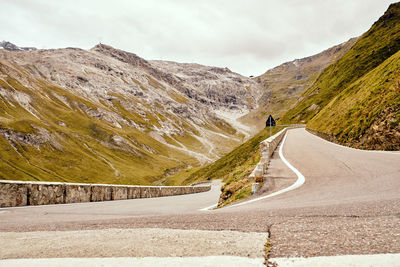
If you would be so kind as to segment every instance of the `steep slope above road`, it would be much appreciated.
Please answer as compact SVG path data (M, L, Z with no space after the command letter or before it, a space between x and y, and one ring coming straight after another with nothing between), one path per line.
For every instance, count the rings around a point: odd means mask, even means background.
M391 5L385 13L366 33L362 35L346 54L345 54L335 63L326 68L313 85L304 93L300 102L292 109L287 112L282 119L286 121L300 122L302 121L306 122L311 119L336 96L344 90L352 83L378 66L395 53L399 51L400 47L400 3L396 3Z
M337 96L308 123L308 127L323 133L328 133L328 138L336 142L358 148L380 150L400 150L400 51L399 51L376 68L349 86Z
M400 2L391 5L382 17L364 34L358 40L347 53L335 63L325 69L315 82L302 96L299 102L283 116L283 121L300 122L308 122L309 127L341 143L366 149L376 149L399 150L400 146L399 138L400 132L398 115L400 106L399 91L398 52L400 48Z
M300 97L315 81L324 69L341 58L354 44L358 38L352 38L346 42L332 47L322 52L312 56L284 63L274 68L269 70L260 76L254 78L263 88L262 95L259 100L258 107L242 118L242 121L250 122L256 125L258 129L263 128L265 119L271 113L275 118L279 118L298 101Z

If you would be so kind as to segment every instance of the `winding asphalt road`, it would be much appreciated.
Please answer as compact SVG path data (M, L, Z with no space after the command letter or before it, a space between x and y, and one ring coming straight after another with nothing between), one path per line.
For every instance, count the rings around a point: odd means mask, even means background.
M35 242L21 241L15 242L13 251L12 242L18 235L29 236L27 232L42 231L47 234L44 242L52 243L53 236L66 231L79 235L79 231L102 231L120 229L132 231L136 229L165 229L169 229L177 244L185 238L173 231L184 231L186 236L193 230L203 233L203 243L190 248L177 255L168 254L163 256L190 256L223 255L262 257L262 245L266 240L265 234L269 233L272 244L271 257L301 257L358 254L400 253L400 152L362 151L333 144L311 134L304 129L294 129L288 131L283 150L284 157L305 176L305 183L297 189L280 195L246 204L209 211L200 211L200 209L211 205L218 201L220 183L214 182L212 191L191 195L159 198L90 203L0 209L0 237L10 243L11 249L0 253L0 258L51 257L55 253L59 256L80 257L83 247L66 253L54 252L52 245L34 252ZM229 249L217 253L207 242L207 237L226 232L233 236L238 233L249 240L264 239L260 248L249 248L248 256L238 248L244 244L232 245L231 251L228 244L234 244L241 236L221 245ZM275 181L276 191L293 183L298 178L282 161L276 152L271 161L268 176ZM151 249L138 253L139 249L124 250L124 256L156 256L157 251ZM95 251L90 256L96 257L113 256L117 254ZM253 199L271 193L263 188ZM140 241L129 240L126 246ZM90 234L80 238L91 239ZM95 238L93 242L106 242ZM157 233L153 233L153 240L157 238ZM155 245L148 240L147 246ZM228 237L221 235L221 240Z

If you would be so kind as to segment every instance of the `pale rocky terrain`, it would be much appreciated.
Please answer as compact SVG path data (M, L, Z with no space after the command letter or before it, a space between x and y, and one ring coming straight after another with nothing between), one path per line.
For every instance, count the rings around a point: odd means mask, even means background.
M348 50L355 40L351 39L347 42L310 57L285 63L256 78L249 78L233 72L228 69L197 64L155 60L146 60L132 53L120 50L104 44L99 44L88 50L73 48L39 50L34 48L20 47L5 41L0 43L0 113L0 142L2 146L0 153L0 179L37 180L139 184L179 184L182 180L167 180L172 176L192 167L203 165L219 158L252 136L263 127L266 116L270 113L277 118L300 98L301 94L309 87L324 68L336 60Z
M236 119L256 108L261 94L261 88L257 82L224 68L210 67L197 64L187 64L164 61L148 61L134 54L100 44L89 50L74 48L39 50L20 48L7 42L2 42L0 53L0 135L16 153L16 157L24 157L30 167L19 168L14 160L2 160L9 170L0 174L2 179L15 179L18 172L22 172L35 179L42 180L42 175L37 176L29 170L33 165L30 160L32 154L23 147L30 146L41 152L43 145L59 151L65 150L70 141L90 139L91 144L87 141L77 145L87 153L89 152L116 177L126 175L125 182L129 182L128 174L116 166L110 151L103 151L104 146L107 150L118 150L139 163L147 162L150 168L146 173L146 183L153 179L149 176L164 177L180 169L206 163L216 159L236 146L255 133L255 129L241 123ZM61 173L53 168L53 174L67 180L68 171ZM161 157L166 161L155 165L151 162ZM36 157L41 157L44 153L38 153ZM71 133L65 133L66 127Z

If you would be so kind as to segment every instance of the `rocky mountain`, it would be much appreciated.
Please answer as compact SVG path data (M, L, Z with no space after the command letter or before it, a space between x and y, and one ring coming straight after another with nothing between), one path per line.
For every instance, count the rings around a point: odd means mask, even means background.
M306 122L309 128L334 141L359 148L372 149L400 150L400 110L399 67L398 63L400 46L400 3L390 4L390 6L383 16L376 21L368 31L362 35L352 47L337 61L325 69L317 79L314 84L303 93L299 102L283 116L282 120L288 122Z
M263 74L254 78L263 88L262 96L260 98L258 108L252 111L247 115L242 118L242 120L257 126L257 129L261 129L265 126L264 123L269 114L278 119L298 101L303 93L310 87L325 68L340 59L354 44L358 38L352 38L346 42L332 47L315 55L287 62L267 71Z
M262 91L257 82L233 72L226 68L209 67L196 64L185 64L161 61L148 61L136 55L101 44L97 45L88 51L74 48L39 50L19 48L3 41L0 56L0 179L5 179L138 184L153 184L168 183L168 176L180 170L212 161L230 150L254 133L255 129L240 123L237 119L255 108Z
M21 47L2 41L0 52L0 179L33 180L135 184L179 184L209 178L214 169L219 168L238 185L250 168L257 154L251 153L251 160L243 156L241 152L254 147L264 135L260 133L243 145L237 147L264 126L266 116L270 113L281 122L307 122L310 129L339 142L365 148L399 149L389 145L399 138L398 62L399 38L399 4L394 4L377 23L365 34L313 56L285 63L256 78L248 78L223 68L155 60L146 60L134 54L101 44L89 50L74 48L40 50ZM234 149L238 148L210 165L203 166ZM238 177L237 165L239 161L244 162Z
M7 41L4 41L0 42L0 49L5 49L9 51L31 51L38 50L34 47L21 47L17 46L14 44Z

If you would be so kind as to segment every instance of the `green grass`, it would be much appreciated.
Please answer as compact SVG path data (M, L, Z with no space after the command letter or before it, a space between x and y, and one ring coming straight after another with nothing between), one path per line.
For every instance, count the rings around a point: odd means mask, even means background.
M350 50L335 63L326 68L311 87L303 94L304 99L298 103L295 107L285 113L281 121L286 122L308 122L320 111L332 101L333 99L354 82L378 66L400 49L400 3L396 3L391 5L384 15L364 34L361 37ZM317 108L313 110L308 108L314 104Z
M167 92L170 97L177 102L183 104L187 104L185 103L189 100L187 98L182 95L175 92L167 91L169 92Z
M79 182L126 184L152 184L163 175L166 170L183 167L198 165L198 161L184 153L169 147L152 138L145 133L134 128L125 126L118 128L104 120L88 116L82 109L84 108L96 109L105 107L74 95L70 92L45 81L30 77L16 69L12 69L11 64L3 65L0 61L0 68L3 74L7 73L8 77L0 80L0 86L11 94L19 92L30 96L30 104L36 111L40 119L36 118L11 97L7 98L0 96L0 131L8 131L40 140L39 129L45 129L55 139L59 146L46 141L33 146L23 142L8 140L1 134L0 139L0 179ZM148 128L159 125L159 115L147 113L145 118L135 113L127 111L119 101L114 101L110 106L111 110L128 120L132 120ZM123 137L130 145L119 146L112 141L115 134ZM29 88L18 82L20 74L32 84ZM54 94L63 97L66 103L58 99ZM155 152L151 154L145 147L151 149ZM65 127L59 124L64 123Z
M380 65L349 86L337 96L307 124L308 128L333 136L337 142L355 147L369 149L400 150L400 138L397 136L400 131L400 79L400 52L398 52Z
M166 89L165 86L160 83L156 80L152 78L153 77L147 75L146 77L148 81L148 84L153 87L156 88L164 90Z
M270 113L275 118L281 118L290 108L294 106L300 97L316 80L325 68L333 63L343 56L353 45L358 38L354 38L342 44L330 48L315 55L302 59L296 60L296 63L290 62L284 63L270 70L255 79L264 87L263 94L259 101L259 107L248 114L242 119L242 122L254 125L258 128L263 128L265 120Z
M222 179L225 183L221 190L222 190L222 201L220 206L242 199L250 195L251 191L251 185L254 181L249 179L249 176L260 159L260 142L268 138L269 136L269 128L266 128L260 132L249 140L214 162L199 169L186 173L186 179L184 173L180 178L184 184L189 184L195 182L217 179ZM272 135L283 129L283 127L277 127L272 127Z
M208 151L206 147L197 139L190 133L188 132L184 132L183 134L179 135L172 135L172 139L173 138L182 144L187 148L193 151L199 152L201 153L205 153Z
M167 186L180 185L187 184L185 181L187 178L189 176L196 171L202 167L195 167L197 168L184 169L173 175L167 178L164 183Z
M400 2L391 5L382 17L364 34L358 40L350 50L335 63L326 68L316 81L303 95L303 100L285 114L281 121L288 122L307 122L307 127L334 141L342 144L364 149L395 150L400 150L400 128L399 124L400 102L399 68L400 54Z

